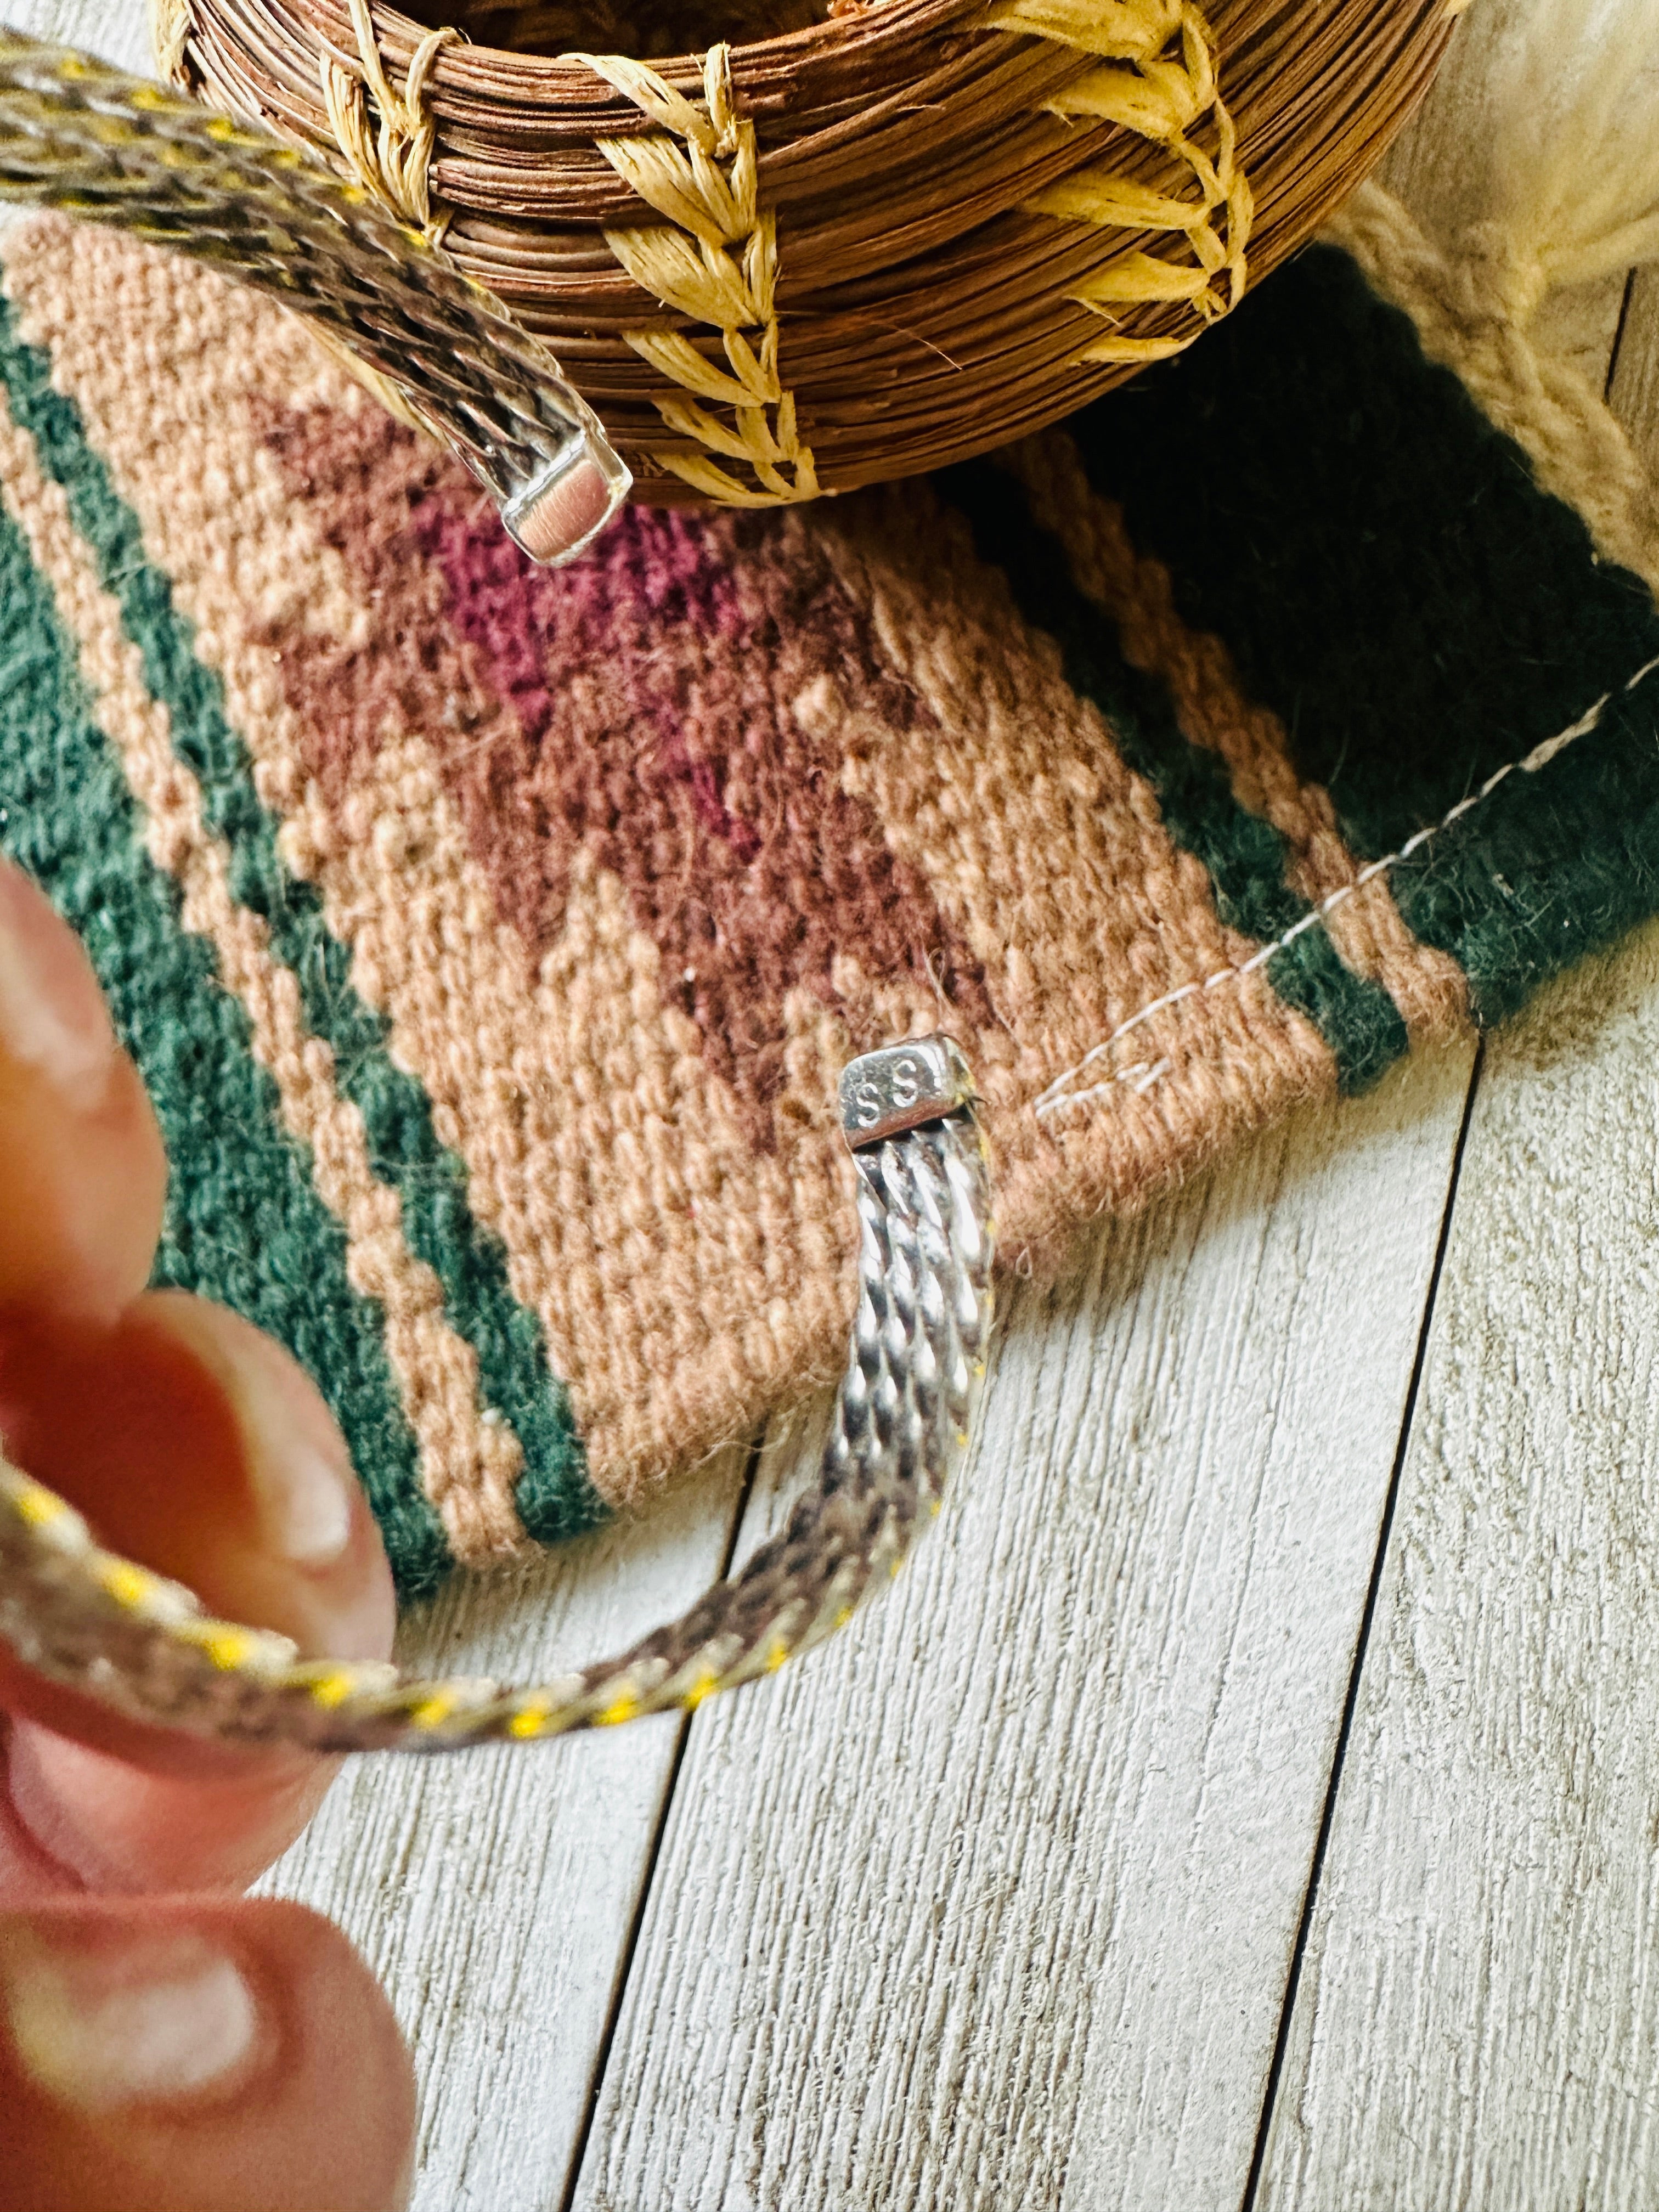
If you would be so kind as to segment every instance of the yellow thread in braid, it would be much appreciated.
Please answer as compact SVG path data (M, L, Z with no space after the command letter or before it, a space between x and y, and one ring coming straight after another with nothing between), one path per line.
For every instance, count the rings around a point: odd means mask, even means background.
M705 58L703 107L687 100L644 64L623 56L578 56L672 136L599 140L599 149L635 193L673 226L618 229L605 234L615 257L640 288L695 322L720 331L726 367L708 359L684 334L662 329L624 331L625 342L665 378L690 396L663 395L653 401L665 425L688 441L689 451L665 453L664 464L684 481L725 505L769 507L815 497L818 488L813 454L799 436L793 397L780 380L775 297L778 258L775 218L758 205L757 145L753 124L735 112L728 47L719 44ZM709 457L715 454L744 465L739 477Z
M18 1516L27 1527L46 1529L55 1523L68 1522L80 1525L80 1517L64 1501L46 1488L24 1479L19 1482L12 1502Z
M1216 81L1214 36L1200 10L1188 0L1005 0L985 18L988 27L1046 38L1102 58L1048 103L1060 118L1113 123L1168 149L1192 173L1196 198L1152 191L1101 165L1085 167L1045 188L1024 204L1025 211L1106 228L1180 235L1192 258L1171 259L1137 248L1123 252L1090 274L1069 297L1111 325L1121 306L1160 302L1186 305L1196 319L1188 331L1158 338L1114 335L1092 342L1075 356L1079 362L1142 362L1183 351L1207 324L1236 307L1244 290L1254 203L1237 155L1237 131ZM1217 149L1213 158L1187 135L1206 115L1213 118Z
M245 1667L256 1655L256 1638L247 1631L216 1621L182 1624L178 1631L180 1639L203 1650L215 1667L231 1673Z
M95 1571L99 1585L114 1602L127 1611L140 1611L149 1607L162 1586L159 1578L142 1568L107 1554L98 1561Z
M392 1666L303 1658L288 1638L211 1618L186 1589L99 1548L82 1517L0 1458L0 1636L30 1666L149 1719L248 1740L291 1740L329 1748L444 1749L490 1739L539 1737L592 1724L612 1725L771 1673L847 1620L878 1573L909 1541L917 1493L936 1498L955 1458L935 1427L927 1430L914 1468L869 1430L848 1431L844 1402L819 1493L782 1543L763 1547L732 1583L718 1585L693 1610L618 1657L535 1688L512 1689L489 1680L415 1680ZM965 1426L972 1395L955 1366L959 1336L972 1374L981 1372L990 1310L991 1244L985 1230L988 1148L969 1109L971 1086L957 1055L947 1096L961 1101L896 1156L860 1154L858 1171L871 1203L902 1220L921 1206L949 1227L936 1326L883 1354L936 1375L949 1352L953 1427ZM847 1450L869 1481L880 1513L865 1540L849 1547L825 1522ZM924 1041L943 1054L948 1040Z
M313 1702L325 1710L336 1709L350 1697L358 1686L356 1671L348 1668L338 1668L315 1677L308 1685L309 1693Z

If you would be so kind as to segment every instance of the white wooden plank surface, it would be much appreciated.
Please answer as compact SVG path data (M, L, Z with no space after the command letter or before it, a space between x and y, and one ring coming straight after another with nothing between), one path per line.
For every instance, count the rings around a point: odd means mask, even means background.
M1146 1231L1138 1285L1115 1316L1092 1279L1051 1312L1030 1310L1004 1357L977 1474L951 1536L887 1611L782 1692L777 1723L740 1707L700 1715L679 1785L576 2199L580 2212L631 2212L635 2206L1206 2205L1237 2202L1247 2173L1343 1690L1436 1223L1424 1188L1443 1189L1461 1086L1440 1070L1439 1121L1393 1125L1395 1153L1365 1190L1265 1202L1242 1163L1215 1189L1231 1232L1195 1239L1185 1215ZM1395 163L1395 185L1443 235L1469 218L1461 167L1479 131L1479 46L1443 84ZM1540 336L1594 374L1607 371L1625 288L1618 279L1552 303ZM1345 1345L1342 1297L1357 1276L1372 1286L1364 1385ZM1288 1297L1282 1240L1321 1259ZM1132 1439L1127 1479L1103 1480L1124 1431ZM1166 1425L1172 1403L1203 1410L1184 1439ZM1123 1245L1109 1235L1097 1267L1115 1280ZM1341 1465L1347 1490L1334 1507L1329 1468ZM909 1672L926 1654L933 1695ZM1288 1361L1265 1373L1263 1344Z
M1422 1387L1267 2137L1258 2212L1306 2206L1648 2207L1659 2200L1654 2085L1659 2075L1659 1641L1650 1630L1659 1567L1655 1282L1659 1237L1659 927L1561 983L1489 1048L1471 1124ZM1659 464L1659 270L1633 279L1609 397L1640 452Z
M577 2195L589 2212L720 2206L1224 2204L1237 2200L1250 2151L1463 1095L1456 1059L1401 1076L1377 1100L1285 1131L1152 1222L1102 1238L1093 1267L1056 1297L1021 1301L1000 1364L978 1472L892 1601L793 1677L705 1711L694 1725ZM389 1980L425 2083L420 2205L560 2206L674 1759L673 1722L525 1757L354 1768L270 1886L333 1911ZM736 1488L730 1464L657 1521L550 1567L521 1591L459 1594L415 1636L426 1656L514 1673L608 1647L692 1595L718 1560ZM1458 221L1480 82L1473 60L1441 90L1394 176L1443 230ZM142 66L145 30L135 0L3 0L9 16ZM1553 309L1554 343L1605 362L1620 301L1617 281ZM1426 2194L1363 2197L1322 2136L1301 2202L1434 2202L1438 2171L1413 2169ZM1347 1956L1344 2021L1364 2015L1379 1954L1359 1943ZM793 1455L775 1445L746 1540L775 1512ZM1592 1243L1612 1185L1587 1177L1577 1229ZM1329 2120L1345 2084L1306 2067L1297 2077ZM1627 350L1620 378L1659 378L1659 349ZM1647 1689L1630 1636L1613 1626L1630 1687ZM1624 2081L1634 2083L1649 2047L1633 2028ZM1284 2189L1283 2112L1269 2178Z
M963 1493L892 1594L823 1652L766 1687L705 1709L694 1721L576 2201L584 2212L1016 2206L1212 2207L1237 2200L1247 2166L1411 1369L1468 1067L1462 1052L1399 1073L1367 1103L1306 1117L1147 1222L1102 1235L1089 1269L1058 1294L1016 1296ZM775 1517L796 1455L772 1452L745 1540Z
M1473 1119L1423 1384L1264 2167L1262 2208L1650 2207L1659 2198L1659 1448L1654 1419L1659 1353L1659 931L1650 929L1619 956L1577 975L1492 1046Z
M485 1749L433 1759L350 1760L309 1831L259 1887L327 1911L358 1944L388 1990L416 2057L421 2089L418 2205L428 2212L514 2212L560 2203L582 2125L627 1941L637 1913L684 1720L665 1715L620 1729L520 1751ZM740 1492L744 1455L727 1452L647 1522L612 1529L501 1582L458 1584L403 1628L398 1656L439 1671L535 1680L615 1650L684 1608L720 1573Z
M37 37L82 48L141 75L152 76L146 0L6 0L0 7L0 19Z

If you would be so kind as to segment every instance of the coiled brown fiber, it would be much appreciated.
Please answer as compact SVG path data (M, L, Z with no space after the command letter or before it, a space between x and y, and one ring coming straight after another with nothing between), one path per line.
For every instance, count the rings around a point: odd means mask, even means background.
M933 468L1034 430L1133 374L1138 356L1176 349L1231 304L1231 269L1254 282L1291 252L1378 156L1425 86L1452 23L1440 0L1220 0L1205 21L1172 0L1037 0L988 10L981 0L894 0L732 46L728 64L672 53L672 43L763 29L752 11L433 8L430 24L347 0L161 0L157 46L177 80L214 104L258 115L341 160L343 118L356 168L552 344L653 497L767 505ZM1062 108L1103 70L1154 86L1182 64L1182 16L1200 22L1220 100L1163 137ZM717 206L749 187L748 215L725 216L721 267L629 180L630 141L702 177ZM716 322L647 288L627 242L683 249L695 286L750 289ZM1168 227L1135 230L1127 216L1148 194L1192 204L1200 245L1229 264L1210 275ZM487 35L602 49L612 41L653 58L644 91L621 88L614 55L554 57L473 42ZM1229 118L1243 192L1205 213L1203 171L1226 167ZM654 82L705 118L702 156L663 118ZM1141 19L1168 17L1170 38L1147 60L1119 63ZM1200 299L1121 295L1169 279L1171 263L1206 289ZM438 23L464 34L434 43Z

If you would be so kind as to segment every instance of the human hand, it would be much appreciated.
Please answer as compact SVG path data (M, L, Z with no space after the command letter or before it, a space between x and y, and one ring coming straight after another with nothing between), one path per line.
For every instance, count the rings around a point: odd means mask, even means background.
M337 1763L290 1748L235 1749L147 1729L27 1673L0 1648L0 2197L20 2212L341 2212L400 2204L408 2189L413 2110L411 2072L386 2000L338 1930L301 1908L236 1894L303 1829ZM390 1650L394 1603L386 1558L337 1430L314 1387L283 1351L228 1311L179 1292L145 1292L161 1218L166 1162L137 1071L118 1050L88 963L73 936L22 874L0 859L0 1438L12 1461L76 1504L103 1540L186 1583L223 1615L283 1631L308 1652L380 1659Z

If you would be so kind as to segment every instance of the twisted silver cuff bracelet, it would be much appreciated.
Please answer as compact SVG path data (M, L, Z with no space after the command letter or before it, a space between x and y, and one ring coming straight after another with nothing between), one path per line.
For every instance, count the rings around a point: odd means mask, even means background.
M906 1556L924 1513L935 1512L967 1442L991 1334L993 1236L988 1161L966 1062L951 1039L939 1035L884 1048L851 1061L841 1079L842 1121L854 1155L860 1220L859 1293L849 1354L817 1483L734 1579L714 1585L684 1614L615 1658L542 1686L515 1690L487 1680L421 1680L386 1665L303 1658L287 1638L210 1618L189 1590L100 1548L78 1513L0 1457L0 1635L29 1668L138 1719L232 1740L295 1741L320 1749L438 1751L491 1740L531 1740L677 1706L692 1710L708 1695L771 1671L833 1632Z

